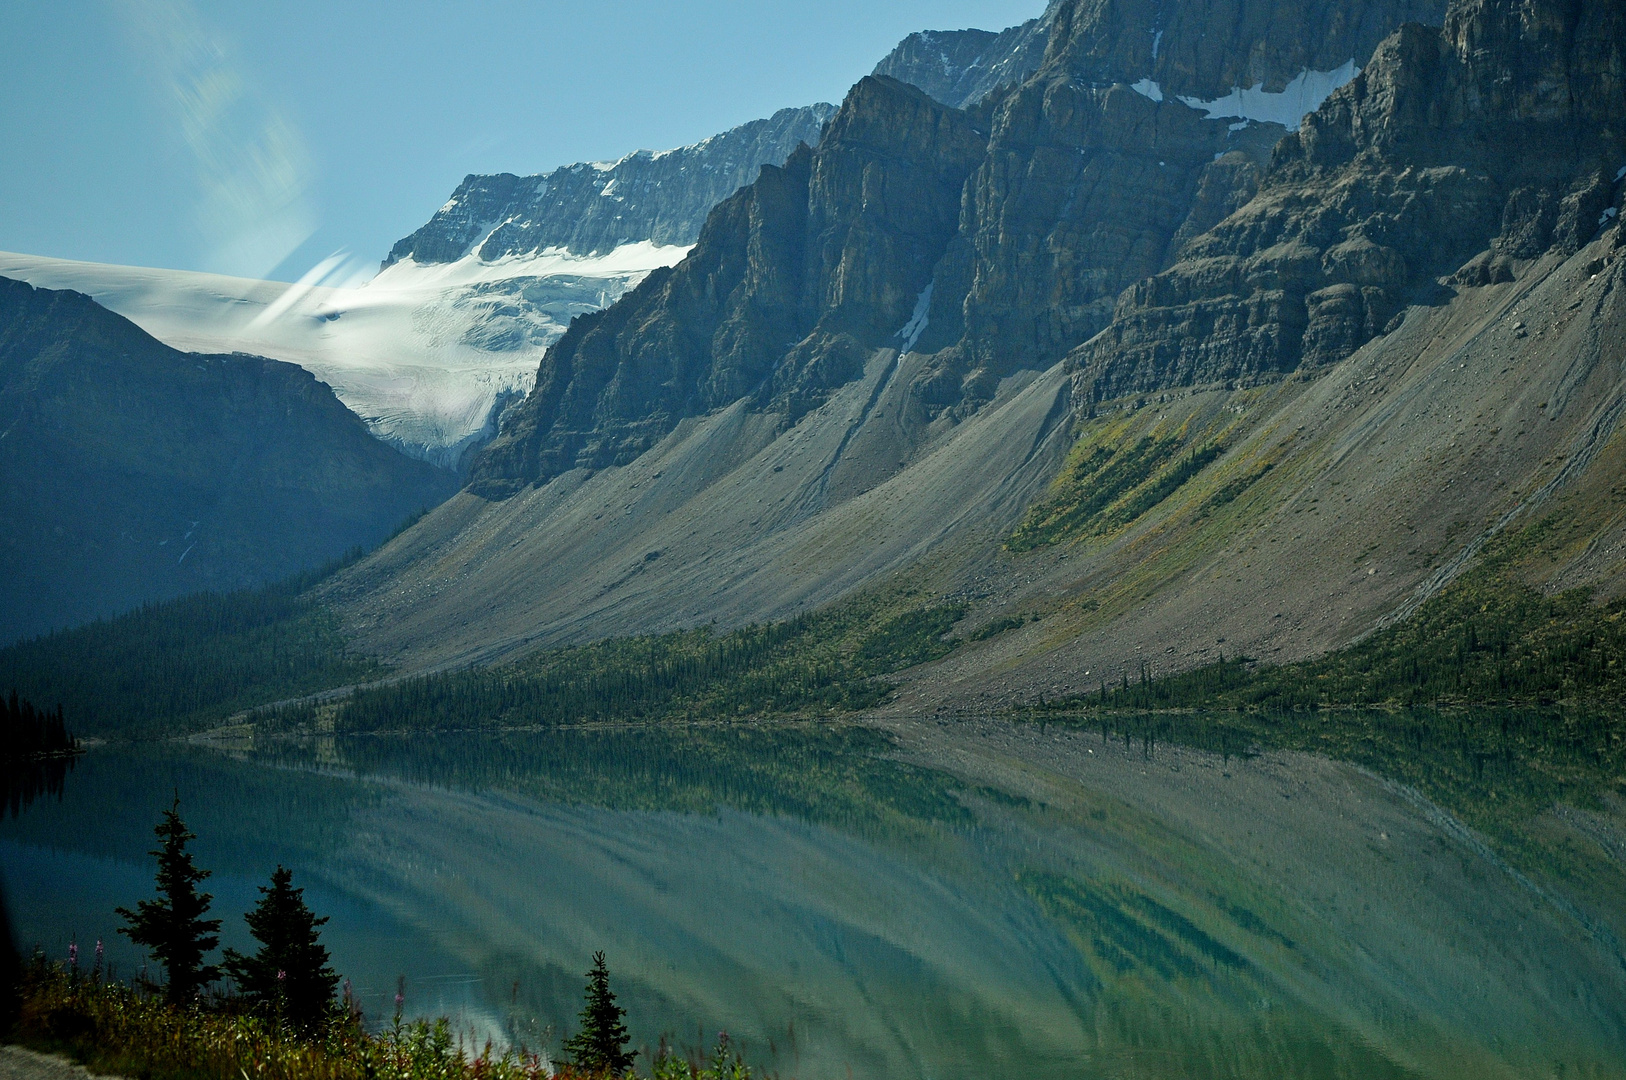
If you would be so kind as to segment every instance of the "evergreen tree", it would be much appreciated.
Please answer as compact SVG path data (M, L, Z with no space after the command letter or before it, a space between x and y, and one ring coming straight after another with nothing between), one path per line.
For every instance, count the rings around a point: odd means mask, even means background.
M244 916L252 935L262 946L252 957L227 948L224 953L224 971L233 978L252 1009L265 1015L278 1016L301 1031L310 1032L320 1027L331 1010L338 977L329 965L329 953L319 941L319 927L328 922L328 917L317 918L304 903L301 890L291 887L291 871L278 865L255 908Z
M624 1022L625 1010L618 1006L608 983L608 975L603 952L595 952L593 959L593 967L587 974L588 982L585 992L585 1005L580 1014L581 1031L565 1043L563 1048L578 1068L594 1073L622 1074L631 1068L637 1052L628 1053L624 1047L630 1040Z
M213 897L195 887L211 873L195 867L185 845L196 836L188 831L178 812L178 794L171 809L164 811L163 819L154 829L162 845L150 852L159 861L156 877L158 900L139 902L136 912L120 906L115 911L130 924L118 929L135 943L144 946L166 970L166 999L177 1006L192 1001L201 987L221 977L218 966L203 964L203 956L217 946L220 920L203 918Z

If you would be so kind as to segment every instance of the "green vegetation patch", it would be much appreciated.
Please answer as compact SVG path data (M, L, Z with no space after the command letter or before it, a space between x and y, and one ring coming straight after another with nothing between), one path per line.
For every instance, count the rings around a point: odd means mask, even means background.
M1187 672L1099 690L1093 701L1099 707L1133 710L1187 708L1282 711L1348 706L1616 704L1626 692L1626 599L1596 606L1585 589L1546 595L1519 579L1520 557L1552 524L1546 522L1490 551L1479 564L1425 603L1408 619L1384 629L1347 648L1317 659L1283 666L1255 665L1244 660L1224 660Z
M1626 890L1626 877L1598 870L1604 864L1577 848L1573 836L1551 843L1538 821L1555 804L1597 808L1608 794L1626 799L1626 711L1619 708L1626 685L1626 600L1596 606L1582 590L1546 595L1522 581L1519 568L1539 556L1556 523L1551 518L1491 546L1481 562L1419 608L1410 618L1329 656L1290 665L1257 665L1244 658L1226 659L1188 672L1100 687L1096 693L1045 705L1038 715L1099 728L1103 737L1138 741L1149 754L1158 742L1173 742L1232 756L1273 749L1306 751L1357 764L1416 789L1490 837L1500 851L1524 869L1569 879L1594 878L1605 888Z
M546 726L573 723L833 715L871 707L888 698L892 686L879 677L943 656L954 647L945 635L965 611L960 605L925 606L894 614L879 600L868 598L774 624L746 626L722 635L706 628L662 634L610 639L588 645L548 650L509 665L436 674L363 689L331 705L306 704L279 710L271 721L282 728L343 732L463 729Z
M1177 491L1223 453L1225 447L1218 438L1187 447L1191 418L1174 430L1155 430L1134 439L1128 435L1124 421L1087 430L1078 440L1046 497L1032 508L1007 541L1006 548L1016 553L1067 540L1109 533L1135 521Z
M205 593L149 605L117 617L30 640L0 651L0 691L15 691L44 707L61 707L75 733L139 737L203 729L241 710L273 701L382 677L386 670L375 661L349 653L334 615L301 595L314 579L303 577L279 585L224 594Z

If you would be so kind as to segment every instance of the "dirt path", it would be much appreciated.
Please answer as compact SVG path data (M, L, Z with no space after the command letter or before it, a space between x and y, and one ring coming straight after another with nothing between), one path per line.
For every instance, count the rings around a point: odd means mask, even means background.
M63 1057L43 1054L14 1045L0 1046L0 1080L91 1080L97 1075Z

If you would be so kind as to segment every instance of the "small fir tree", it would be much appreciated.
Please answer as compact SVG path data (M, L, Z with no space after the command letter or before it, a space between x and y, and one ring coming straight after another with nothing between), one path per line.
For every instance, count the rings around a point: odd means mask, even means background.
M580 1015L581 1031L565 1043L563 1049L579 1069L594 1073L623 1074L632 1067L637 1051L627 1052L624 1047L630 1040L624 1022L625 1010L618 1006L609 985L604 953L596 952L593 957L593 968L587 973L588 983L584 993L585 1003Z
M327 917L317 918L304 903L301 890L291 887L291 871L279 865L271 878L271 887L259 887L262 895L255 908L244 916L252 935L262 946L252 957L230 949L224 950L224 971L233 978L252 1009L264 1015L279 1017L301 1031L313 1032L321 1027L331 1012L338 976L329 965L329 953L319 941L319 927L329 922Z
M156 882L159 899L139 902L136 912L120 906L116 911L129 925L118 930L143 947L166 969L166 999L177 1006L192 1001L202 987L220 977L219 967L203 964L203 957L217 946L220 919L205 919L212 897L196 888L211 872L196 868L185 845L196 836L188 831L179 814L179 795L154 830L160 841L160 847L149 852L158 859Z

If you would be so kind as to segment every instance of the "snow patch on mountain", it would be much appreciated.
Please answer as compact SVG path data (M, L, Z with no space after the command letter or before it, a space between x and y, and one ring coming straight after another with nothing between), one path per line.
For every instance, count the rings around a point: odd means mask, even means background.
M1279 92L1266 92L1262 82L1250 88L1236 87L1227 95L1210 101L1182 95L1178 100L1210 117L1277 123L1289 129L1296 129L1304 115L1316 111L1332 92L1354 79L1360 69L1353 59L1330 71L1303 70ZM1154 100L1162 99L1156 83L1151 83L1152 94L1137 84L1134 88Z

